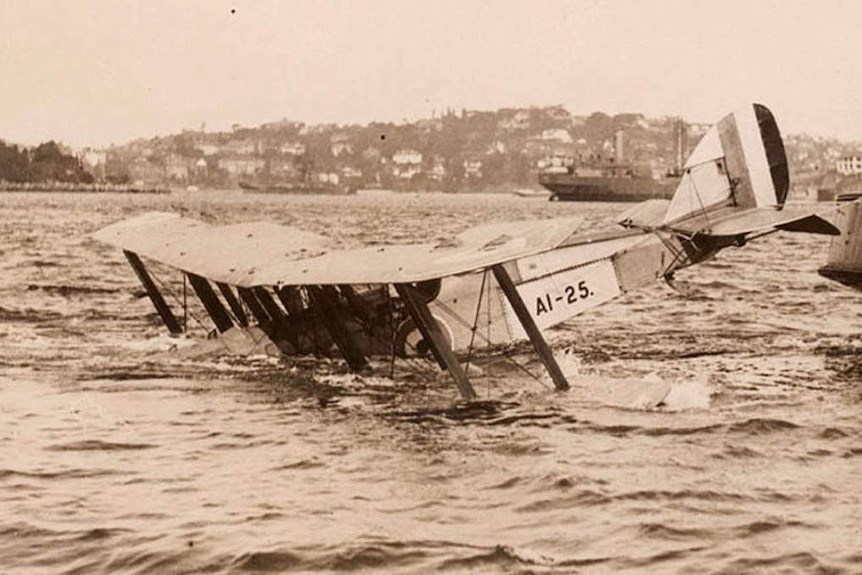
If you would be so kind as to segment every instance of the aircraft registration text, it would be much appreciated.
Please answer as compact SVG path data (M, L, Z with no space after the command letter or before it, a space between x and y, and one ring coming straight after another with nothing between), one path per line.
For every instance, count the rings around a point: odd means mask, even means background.
M597 306L619 295L620 291L612 263L607 259L592 264L560 272L518 285L517 290L538 327L544 329L562 322L586 310ZM513 310L506 301L506 310L509 323L516 335L525 335L520 327Z

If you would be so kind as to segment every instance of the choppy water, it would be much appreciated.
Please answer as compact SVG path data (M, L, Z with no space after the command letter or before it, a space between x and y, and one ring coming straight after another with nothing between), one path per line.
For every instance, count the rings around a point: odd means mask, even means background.
M180 362L161 352L169 343L120 252L86 238L97 227L149 209L174 210L215 222L267 219L331 235L342 245L387 241L442 239L478 222L582 213L593 228L612 216L621 206L556 203L503 196L425 196L314 198L195 193L182 196L0 195L0 571L14 573L198 573L382 571L396 573L862 573L862 296L819 278L814 271L825 255L826 240L777 234L678 275L678 292L660 284L589 313L551 335L554 347L579 374L570 393L557 393L500 359L475 383L483 401L457 406L455 386L430 372L360 378L348 375L336 364L289 365L262 359ZM639 409L635 385L652 380L673 383L667 407ZM514 358L539 372L528 352Z

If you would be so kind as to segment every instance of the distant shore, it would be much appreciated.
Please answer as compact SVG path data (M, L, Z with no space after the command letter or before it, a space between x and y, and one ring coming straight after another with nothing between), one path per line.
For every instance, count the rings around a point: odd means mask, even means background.
M130 193L153 194L166 194L171 192L170 188L164 186L152 185L99 183L79 183L48 181L42 182L16 182L0 181L0 192L74 192L97 193Z

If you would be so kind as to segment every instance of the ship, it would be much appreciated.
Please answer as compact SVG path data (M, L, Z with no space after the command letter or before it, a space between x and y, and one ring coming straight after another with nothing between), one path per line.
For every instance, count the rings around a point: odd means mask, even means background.
M651 173L644 173L635 166L624 162L623 131L617 131L615 135L614 157L603 162L597 160L576 164L572 161L563 166L557 165L539 173L538 183L550 192L549 201L618 202L638 202L651 199L671 199L681 178L683 161L686 154L687 131L683 122L679 120L674 123L676 167L661 178L654 178Z
M627 166L610 165L601 167L571 168L564 172L545 172L540 174L538 183L551 192L550 201L619 202L636 202L652 199L670 199L673 195L680 178L672 174L659 179L636 174Z

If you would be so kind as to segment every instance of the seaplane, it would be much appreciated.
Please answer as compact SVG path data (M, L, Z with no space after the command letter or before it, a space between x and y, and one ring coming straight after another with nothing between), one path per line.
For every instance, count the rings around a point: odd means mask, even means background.
M182 334L183 325L151 274L153 265L181 272L212 324L212 340L226 352L250 354L270 350L285 356L340 356L352 372L366 373L371 357L422 359L450 376L465 401L476 398L468 362L480 342L492 347L528 339L557 390L568 390L570 385L544 335L548 329L613 299L709 259L721 251L777 231L834 235L839 233L825 206L785 204L789 185L789 172L783 142L773 114L762 104L749 104L719 120L704 136L686 162L683 175L672 200L649 200L628 210L607 231L580 233L581 217L481 225L437 244L377 245L355 249L331 249L325 236L271 223L209 224L170 213L150 212L111 225L94 233L96 239L121 248L170 334Z

